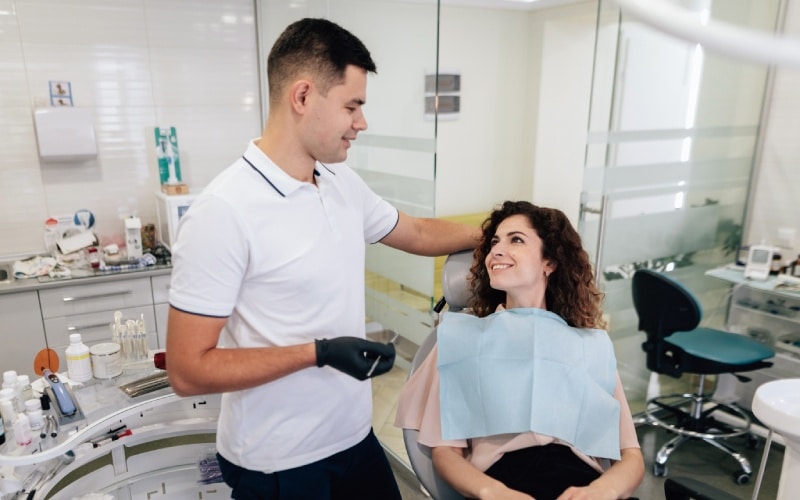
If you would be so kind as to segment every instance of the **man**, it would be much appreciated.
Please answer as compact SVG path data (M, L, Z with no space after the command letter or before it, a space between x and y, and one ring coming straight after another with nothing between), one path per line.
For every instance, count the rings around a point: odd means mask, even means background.
M395 347L365 340L364 269L365 240L421 255L442 255L475 246L480 237L479 229L434 219L413 218L398 211L376 195L344 162L350 144L367 125L362 109L366 101L366 74L377 70L363 42L339 26L323 19L304 19L290 25L276 41L268 57L269 115L262 136L249 145L243 156L213 180L183 218L174 249L167 345L170 383L178 395L224 392L217 437L220 466L235 498L384 499L401 498L387 460L371 429L371 387L362 380L387 372L393 366Z

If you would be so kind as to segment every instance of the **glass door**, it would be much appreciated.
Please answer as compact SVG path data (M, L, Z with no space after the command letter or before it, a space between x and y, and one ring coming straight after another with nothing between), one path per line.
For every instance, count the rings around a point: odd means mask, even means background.
M705 270L736 260L756 152L768 67L738 61L706 51L702 46L673 38L627 17L607 1L599 3L596 45L579 230L596 266L597 279L606 295L605 306L623 380L629 400L644 399L650 379L641 347L645 335L638 331L638 319L631 303L630 277L637 268L650 268L671 271L698 296L704 307L704 325L721 327L724 323L727 288L704 274ZM678 2L702 21L711 17L768 31L774 31L779 0L686 0Z

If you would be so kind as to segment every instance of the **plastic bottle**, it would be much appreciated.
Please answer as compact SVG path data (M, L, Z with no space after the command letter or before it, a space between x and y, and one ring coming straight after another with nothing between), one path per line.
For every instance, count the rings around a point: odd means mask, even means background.
M33 398L25 401L25 411L28 417L31 429L36 430L41 429L44 425L44 417L40 400Z
M45 221L44 240L47 254L52 257L56 257L57 253L57 244L58 228L59 224L57 219L50 218Z
M13 395L7 398L12 400L16 412L20 411L22 407L22 404L20 396L21 392L19 387L17 385L17 378L18 380L17 372L13 370L9 370L4 372L3 373L3 378L2 389L9 389L12 391Z
M33 392L29 375L18 375L17 380L17 384L20 400L23 404L29 399L33 398Z
M30 422L28 416L24 413L19 413L13 425L14 434L17 445L22 446L26 446L32 442L32 432Z
M68 377L72 380L78 382L86 382L92 378L92 371L89 347L82 343L81 334L74 333L70 335L70 345L66 348L65 353L67 364Z
M12 424L17 413L17 409L14 402L14 391L11 389L2 389L0 392L0 416L8 426Z

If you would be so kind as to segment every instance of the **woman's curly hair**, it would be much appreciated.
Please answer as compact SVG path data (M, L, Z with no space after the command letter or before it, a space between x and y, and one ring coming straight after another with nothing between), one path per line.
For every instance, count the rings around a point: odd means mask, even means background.
M473 253L474 258L470 273L470 285L473 295L471 306L476 316L483 317L496 311L498 305L505 303L506 293L491 287L485 261L492 248L492 240L501 222L513 215L521 214L527 217L532 227L542 241L542 258L555 263L555 270L549 275L545 296L547 309L563 318L570 326L584 328L605 328L601 307L603 296L594 283L592 266L582 245L580 237L564 213L556 209L540 207L525 201L506 201L482 223L482 240Z

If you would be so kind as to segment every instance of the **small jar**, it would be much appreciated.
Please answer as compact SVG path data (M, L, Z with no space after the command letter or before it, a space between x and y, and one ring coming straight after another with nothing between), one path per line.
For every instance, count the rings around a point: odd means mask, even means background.
M790 273L791 275L796 277L800 277L800 255L798 255L797 259L791 264Z
M774 275L778 275L784 267L783 264L782 257L780 253L773 253L772 260L770 268L770 273L768 274Z
M90 349L93 376L98 379L109 379L118 376L122 373L122 361L120 355L120 345L113 342L106 342L93 345Z
M41 429L44 425L44 417L40 400L32 398L25 401L25 411L28 417L31 429L36 430Z
M88 260L92 269L99 269L100 265L100 256L97 247L90 247L87 249L88 255Z

